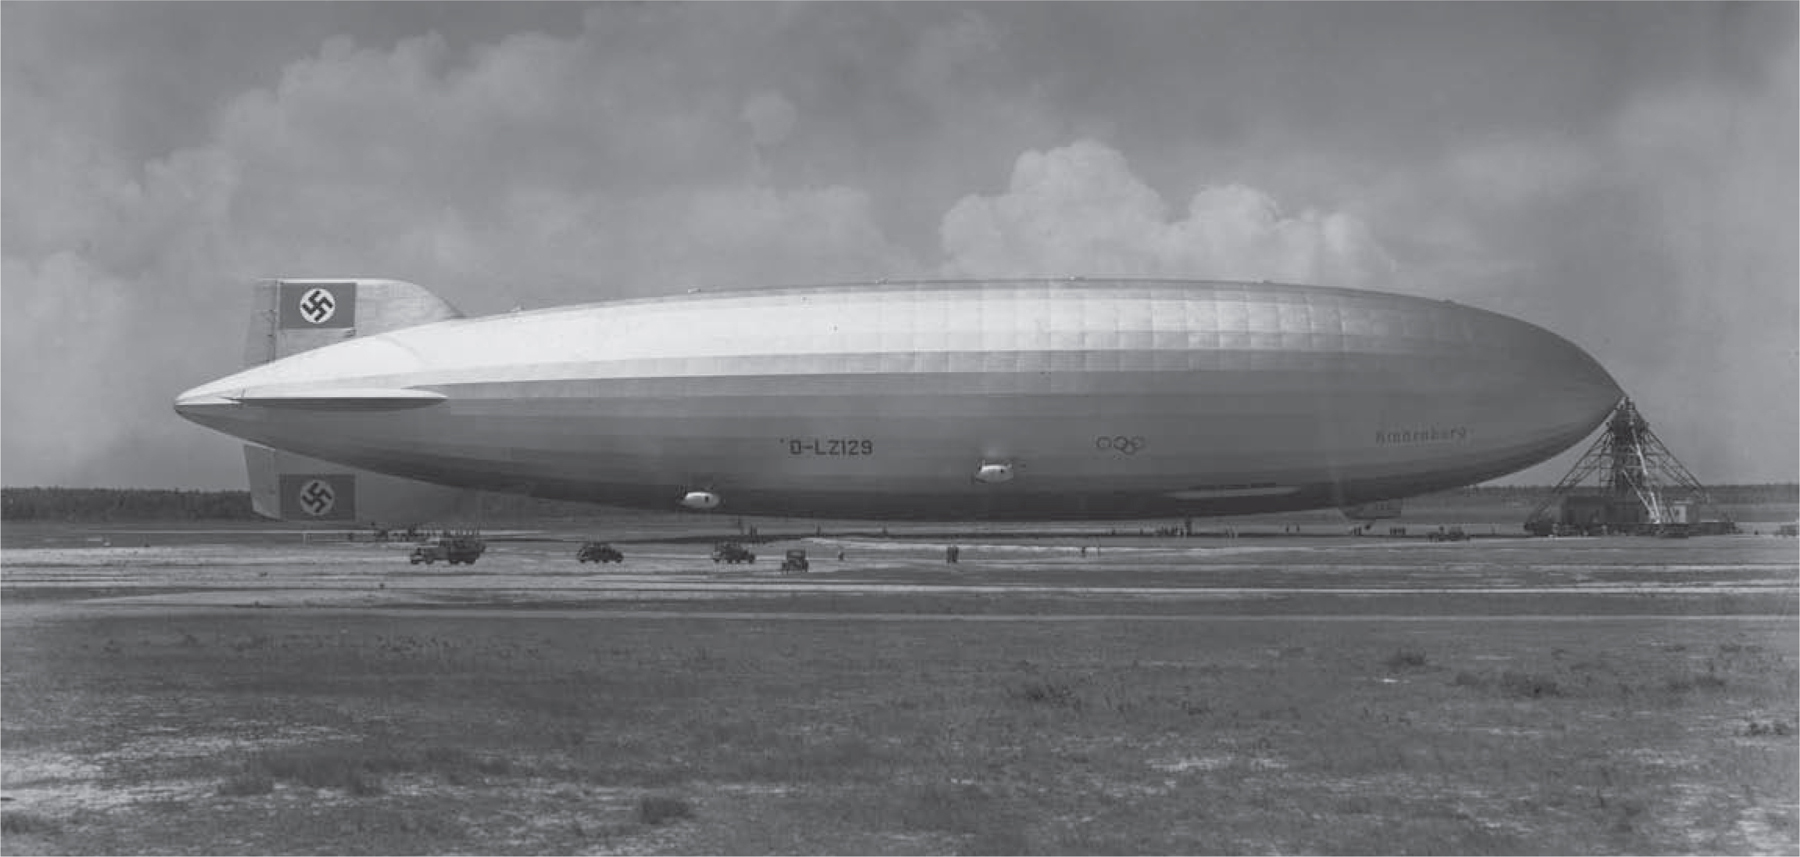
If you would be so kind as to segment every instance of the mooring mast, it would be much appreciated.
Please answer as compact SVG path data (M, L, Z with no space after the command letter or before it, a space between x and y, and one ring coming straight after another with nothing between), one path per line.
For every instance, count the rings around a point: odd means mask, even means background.
M1698 523L1695 506L1715 511L1728 531L1734 529L1729 518L1721 513L1708 491L1673 455L1650 428L1628 397L1618 404L1600 436L1544 500L1526 518L1525 529L1536 534L1549 534L1562 525L1586 532L1596 529L1659 534L1685 533L1688 527ZM1688 503L1672 502L1669 493L1674 489L1684 489ZM1580 489L1598 473L1597 493ZM1546 515L1547 510L1560 503L1559 515Z

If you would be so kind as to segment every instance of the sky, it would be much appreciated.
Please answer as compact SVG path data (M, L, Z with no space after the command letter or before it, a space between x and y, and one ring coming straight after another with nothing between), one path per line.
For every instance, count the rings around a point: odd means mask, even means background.
M471 315L710 288L934 277L1114 275L1275 280L1363 288L1453 300L1538 323L1580 345L1610 370L1675 455L1705 483L1800 480L1800 5L1789 3L489 3L62 3L5 1L0 14L0 484L242 489L240 443L177 418L174 395L240 367L253 281L268 277L382 276L422 283ZM1548 485L1563 475L1583 445L1503 481Z

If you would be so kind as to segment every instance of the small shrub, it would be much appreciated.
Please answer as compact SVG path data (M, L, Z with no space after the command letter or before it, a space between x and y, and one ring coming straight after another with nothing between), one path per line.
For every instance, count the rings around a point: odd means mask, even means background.
M1564 692L1554 679L1542 675L1507 671L1500 676L1500 689L1509 696L1534 698L1563 696Z
M60 832L60 826L54 821L34 813L13 811L0 814L0 833L16 835L36 834L41 835L54 834Z
M272 793L274 785L273 777L263 768L251 766L244 771L228 779L219 786L218 794L222 796L237 797L266 795Z
M360 773L361 761L347 752L328 750L275 752L262 757L262 763L272 777L296 782L312 788L330 788L347 786Z
M1665 683L1665 689L1672 693L1681 694L1698 690L1705 691L1716 691L1724 689L1726 685L1726 680L1711 673L1697 675L1679 676L1668 679Z
M906 828L912 830L932 830L963 834L983 834L997 830L1005 819L997 810L994 798L981 788L972 784L959 785L933 782L912 787L898 792L898 821Z
M693 817L694 813L692 806L685 800L676 797L653 795L640 798L637 811L639 821L650 826L656 826Z
M364 797L378 795L384 793L384 787L379 779L360 770L350 772L348 778L340 784L348 795L359 797Z
M398 770L402 768L394 758L361 755L345 749L311 749L269 753L258 758L246 771L273 779L291 781L313 788L338 788L353 796L368 796L380 794L383 790L377 774L384 770Z
M1751 719L1746 728L1744 734L1752 737L1769 736L1784 737L1794 734L1796 730L1794 725L1783 721L1774 721L1762 722Z
M436 746L426 749L418 758L420 769L437 774L453 785L465 785L480 781L482 777L507 775L513 771L513 762L503 757L485 757L457 747Z
M1453 680L1455 686L1479 689L1485 688L1488 682L1485 678L1477 674L1465 670L1457 673Z
M1425 667L1428 662L1427 655L1422 651L1412 648L1402 648L1397 650L1384 661L1384 665L1391 670L1415 669Z
M1081 708L1081 701L1074 688L1069 683L1048 679L1029 682L1013 690L1012 697L1029 704L1063 708Z
M1027 855L1033 853L1029 837L1018 827L1008 827L1002 829L978 831L957 853L967 855Z

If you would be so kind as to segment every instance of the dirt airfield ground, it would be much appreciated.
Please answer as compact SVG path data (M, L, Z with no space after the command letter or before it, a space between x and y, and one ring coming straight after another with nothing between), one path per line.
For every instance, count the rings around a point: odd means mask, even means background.
M501 532L475 567L410 566L407 546L257 529L9 527L0 561L0 850L11 853L1794 853L1800 850L1800 562L1794 539L1749 535L1676 540L1483 538L1457 543L1318 535L1183 539L897 530L898 539L826 535L759 545L756 566L715 566L705 543L662 531L619 540L623 565L577 565L578 532ZM783 576L776 567L788 547L808 550L811 573Z

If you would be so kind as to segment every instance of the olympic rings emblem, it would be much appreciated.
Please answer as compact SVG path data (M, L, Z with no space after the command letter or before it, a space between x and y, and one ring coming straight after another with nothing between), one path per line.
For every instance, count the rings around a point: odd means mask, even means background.
M1142 436L1100 436L1095 438L1095 446L1097 450L1118 452L1127 455L1134 455L1147 446L1147 440Z

